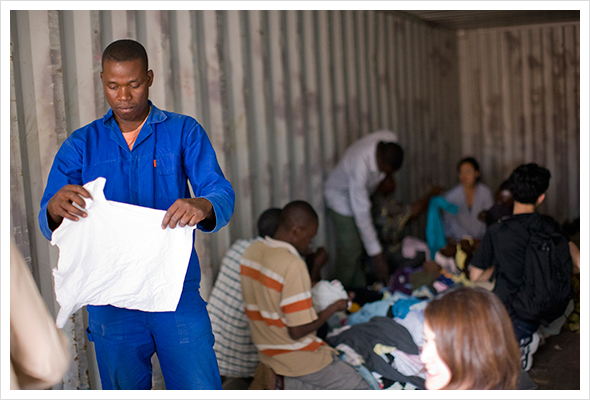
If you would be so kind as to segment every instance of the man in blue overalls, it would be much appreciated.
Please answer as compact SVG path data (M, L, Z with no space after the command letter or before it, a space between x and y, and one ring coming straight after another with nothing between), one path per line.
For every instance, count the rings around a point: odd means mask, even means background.
M73 132L62 145L54 160L42 200L39 221L44 236L49 239L64 218L75 221L87 216L86 212L75 207L74 203L84 208L84 199L92 196L81 186L101 176L108 180L104 191L105 199L167 211L161 227L194 226L205 232L215 232L228 223L234 209L235 195L230 183L224 177L208 137L201 125L190 117L160 110L147 99L154 77L153 71L148 69L148 58L143 46L134 40L120 40L110 44L103 53L101 78L106 99L111 108L105 116ZM176 312L146 312L109 306L88 306L89 320L88 337L94 342L103 389L150 389L152 380L151 356L157 352L167 389L222 389L213 346L214 340L205 302L199 294L200 270L197 255L193 248L185 279L182 293ZM189 180L196 197L191 199L187 179Z

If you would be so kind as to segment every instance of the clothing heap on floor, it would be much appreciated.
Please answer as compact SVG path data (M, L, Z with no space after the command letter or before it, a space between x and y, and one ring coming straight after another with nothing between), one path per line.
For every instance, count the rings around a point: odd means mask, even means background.
M424 342L423 334L424 310L429 302L434 296L458 285L463 285L463 279L459 275L453 276L445 271L437 274L424 270L420 267L414 269L407 267L392 275L390 286L378 291L379 300L365 302L362 306L355 302L349 310L357 310L349 314L342 313L328 321L329 329L324 339L330 345L339 351L341 359L355 368L365 379L373 389L405 390L424 389L425 371L419 355ZM363 297L367 298L366 291Z
M426 264L415 268L407 267L396 270L392 275L388 286L378 291L359 289L347 313L336 313L327 323L327 332L323 338L331 346L339 351L341 359L355 368L374 390L406 390L425 389L425 371L419 355L424 342L423 332L424 310L433 297L461 286L474 286L465 276L460 252L454 257L446 257L437 252L434 258L441 267L439 271L429 269ZM416 240L407 240L405 246L418 246L413 251L407 247L404 255L412 259L427 245ZM536 387L526 372L522 370L518 385L518 389L532 389Z

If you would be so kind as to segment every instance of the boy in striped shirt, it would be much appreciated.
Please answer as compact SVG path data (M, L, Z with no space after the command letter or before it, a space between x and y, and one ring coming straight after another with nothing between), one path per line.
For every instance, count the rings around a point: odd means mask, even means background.
M260 361L276 373L285 377L285 389L333 389L345 390L370 388L363 378L351 367L337 358L336 351L315 335L316 331L333 313L347 309L347 300L340 300L318 314L314 311L310 293L311 283L307 266L302 257L310 253L310 244L318 229L318 217L312 207L304 201L295 201L288 204L280 214L279 227L274 237L257 240L246 249L241 260L241 278L242 296L252 335L252 339L259 352Z

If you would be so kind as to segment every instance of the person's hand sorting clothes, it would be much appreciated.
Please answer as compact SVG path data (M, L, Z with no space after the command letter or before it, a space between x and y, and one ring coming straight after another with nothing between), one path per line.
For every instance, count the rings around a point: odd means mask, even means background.
M91 195L84 187L77 185L66 185L54 194L47 204L47 211L49 218L51 228L55 229L60 225L64 218L74 221L78 221L80 217L84 218L87 216L87 212L83 210L86 206L85 198L93 199ZM80 208L77 207L73 204L77 204Z
M165 229L168 225L172 230L177 226L181 227L188 226L194 226L205 219L208 225L215 225L215 216L212 204L209 200L202 198L185 198L176 200L167 211L162 223L162 229Z
M387 285L390 276L389 272L389 268L386 260L382 253L380 253L372 257L375 269L377 280Z

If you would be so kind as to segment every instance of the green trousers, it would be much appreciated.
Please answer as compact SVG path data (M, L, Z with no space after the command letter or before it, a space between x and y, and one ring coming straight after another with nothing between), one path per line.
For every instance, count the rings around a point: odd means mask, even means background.
M367 284L363 267L362 258L364 249L360 235L354 217L344 216L330 209L328 209L331 218L334 224L335 237L336 241L335 274L335 278L339 280L345 288L365 288Z

